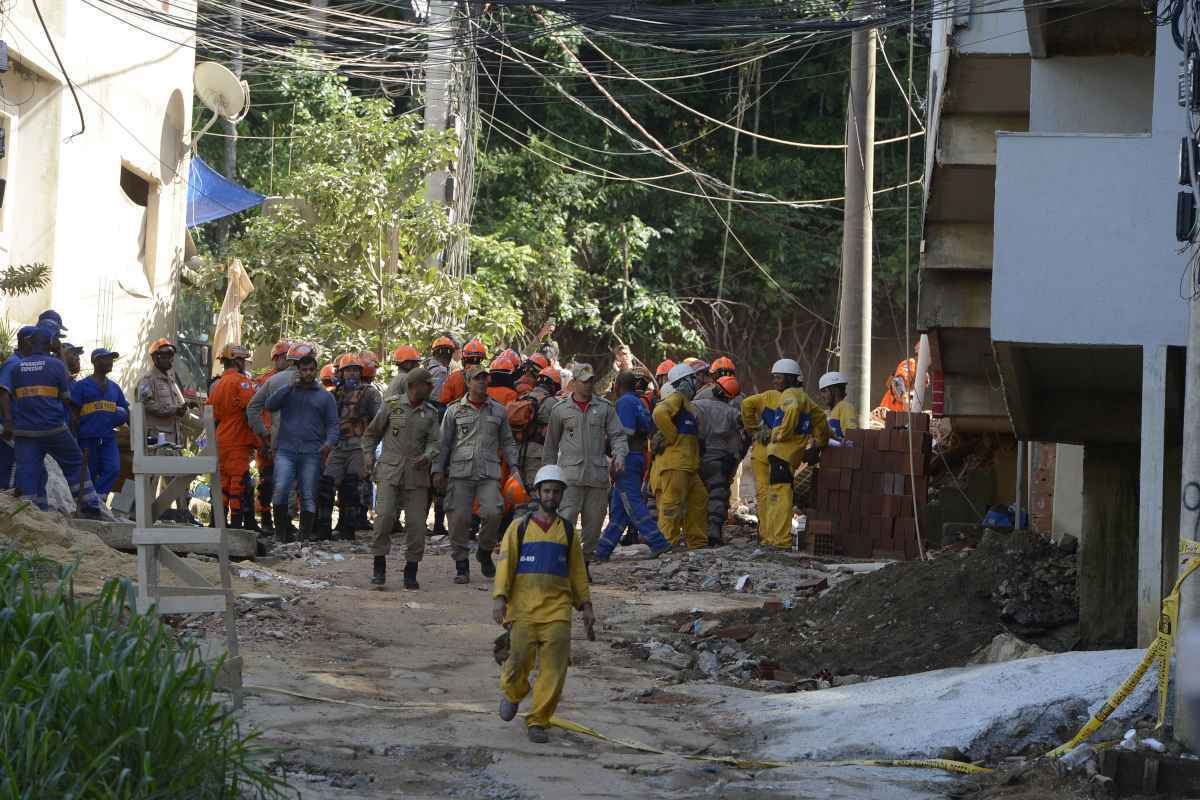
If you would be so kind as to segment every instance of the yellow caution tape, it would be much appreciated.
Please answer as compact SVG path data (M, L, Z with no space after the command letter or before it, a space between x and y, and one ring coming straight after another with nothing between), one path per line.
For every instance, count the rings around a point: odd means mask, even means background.
M1200 558L1200 542L1184 538L1180 539L1180 554L1181 558L1186 558L1195 556Z
M879 767L885 767L932 768L962 774L981 774L993 772L990 768L978 766L972 763L945 759L903 759L881 760L874 759L847 763Z

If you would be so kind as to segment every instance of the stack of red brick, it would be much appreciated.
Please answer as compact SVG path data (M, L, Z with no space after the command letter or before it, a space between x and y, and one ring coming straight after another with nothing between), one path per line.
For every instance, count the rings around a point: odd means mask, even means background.
M923 519L928 495L928 466L931 450L928 415L890 412L883 430L851 430L846 435L851 446L826 448L822 454L815 499L816 507L808 513L808 529L814 552L819 555L842 555L864 558L877 557L913 559L918 557L918 519ZM910 430L912 449L911 464L909 459Z

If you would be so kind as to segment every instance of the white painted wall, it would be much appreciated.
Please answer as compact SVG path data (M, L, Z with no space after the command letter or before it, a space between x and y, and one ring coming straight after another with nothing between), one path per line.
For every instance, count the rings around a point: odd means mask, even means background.
M1099 133L1147 133L1151 130L1155 65L1154 58L1131 56L1103 56L1105 57L1032 59L1031 63L1030 132Z
M1083 467L1084 447L1080 445L1060 444L1056 444L1054 487L1052 522L1053 528L1053 536L1057 541L1064 534L1069 534L1081 540L1084 534L1082 523L1083 505Z
M1166 28L1158 31L1152 135L998 134L992 301L992 336L995 341L1058 344L1184 345L1188 311L1178 289L1186 261L1177 251L1174 233L1178 143L1184 133L1183 118L1174 101L1178 53Z
M1014 0L1008 3L987 2L983 0L973 0L968 26L955 33L956 50L964 54L985 54L1030 55L1026 18L1023 3Z
M127 390L148 363L147 344L160 336L173 336L176 276L183 257L187 184L187 135L191 119L194 54L187 32L132 17L118 19L88 5L60 0L41 2L68 73L77 84L87 132L67 143L62 140L78 129L78 113L30 6L22 3L6 21L5 35L18 68L4 77L4 94L11 104L26 97L31 83L35 89L30 100L14 107L12 124L17 128L7 166L10 179L5 198L0 253L3 264L42 261L52 266L52 284L37 296L11 301L5 309L10 325L30 323L43 308L53 307L63 315L71 341L88 349L105 344L123 353L116 376ZM152 198L149 210L132 204L119 186L122 164L150 180ZM185 14L182 6L172 5L172 14Z

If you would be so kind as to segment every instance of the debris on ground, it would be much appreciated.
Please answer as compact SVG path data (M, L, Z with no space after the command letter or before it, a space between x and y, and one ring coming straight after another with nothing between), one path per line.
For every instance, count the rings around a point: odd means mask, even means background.
M786 691L832 685L835 677L850 675L891 676L1068 650L1075 644L1078 613L1075 559L1035 533L986 531L976 548L936 551L931 560L893 563L869 574L820 573L830 577L831 589L807 600L799 590L807 571L793 567L794 579L786 586L774 580L786 599L781 605L768 602L764 608L709 615L680 614L664 618L662 628L670 632L658 638L692 659L700 651L716 652L719 666L710 673L737 686L759 679L771 682L769 688ZM796 600L790 609L786 600L794 591ZM703 568L683 574L703 576Z

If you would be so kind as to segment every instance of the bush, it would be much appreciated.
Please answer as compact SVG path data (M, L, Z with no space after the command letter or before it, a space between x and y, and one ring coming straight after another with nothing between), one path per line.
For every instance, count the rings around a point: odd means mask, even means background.
M195 646L176 643L171 631L156 616L133 613L133 589L129 580L109 580L98 598L84 603L74 596L68 567L56 572L57 583L44 583L44 568L15 553L0 553L0 798L138 798L281 798L283 786L263 769L263 750L253 744L254 736L241 736L233 714L213 699L213 670L203 663Z

